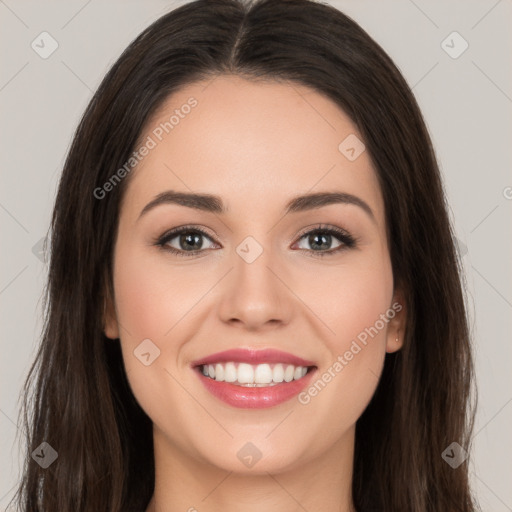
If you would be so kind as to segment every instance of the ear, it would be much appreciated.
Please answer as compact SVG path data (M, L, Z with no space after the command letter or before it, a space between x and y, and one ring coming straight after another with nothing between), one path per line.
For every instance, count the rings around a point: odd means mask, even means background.
M387 331L386 352L391 353L398 351L402 348L404 339L406 325L407 309L404 298L404 295L400 289L397 289L394 294L390 308L388 311L388 318L390 318Z
M106 337L114 340L119 338L119 328L117 320L117 315L115 310L114 299L113 299L110 286L106 283L105 287L105 291L106 289L103 311L103 330Z

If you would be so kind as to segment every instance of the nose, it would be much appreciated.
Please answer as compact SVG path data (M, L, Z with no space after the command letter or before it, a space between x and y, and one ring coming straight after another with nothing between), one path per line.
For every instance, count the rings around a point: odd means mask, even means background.
M218 313L222 322L238 325L246 330L253 331L264 329L271 329L288 324L292 320L294 295L286 285L286 272L271 257L270 251L264 250L253 262L250 258L246 259L235 252L233 259L233 266L223 283Z

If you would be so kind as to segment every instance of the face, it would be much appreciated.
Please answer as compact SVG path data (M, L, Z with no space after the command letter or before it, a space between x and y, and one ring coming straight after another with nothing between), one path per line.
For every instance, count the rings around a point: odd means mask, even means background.
M139 140L147 148L129 179L121 207L114 257L114 297L105 320L105 334L120 339L125 367L134 396L153 422L155 437L171 453L229 471L276 472L292 469L342 448L353 436L355 424L369 402L377 386L386 353L400 349L405 308L394 285L385 226L384 204L375 171L356 127L336 104L313 90L296 84L258 83L225 75L212 81L196 83L171 96L148 123ZM218 196L208 203L191 200L176 202L176 193ZM298 196L339 193L332 199L291 201ZM262 457L252 470L247 456ZM240 386L255 380L260 386Z

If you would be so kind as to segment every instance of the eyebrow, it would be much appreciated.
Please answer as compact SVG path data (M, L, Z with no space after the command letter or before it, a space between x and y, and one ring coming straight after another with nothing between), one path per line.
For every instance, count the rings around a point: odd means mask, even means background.
M159 194L144 207L139 215L139 219L149 211L160 205L167 204L176 204L190 208L216 214L225 214L228 210L224 205L222 199L218 196L209 194L187 193L169 190ZM316 209L333 204L348 204L357 206L367 213L370 218L376 223L376 219L374 213L368 204L360 198L351 194L340 192L318 192L294 197L285 205L285 214L308 211Z

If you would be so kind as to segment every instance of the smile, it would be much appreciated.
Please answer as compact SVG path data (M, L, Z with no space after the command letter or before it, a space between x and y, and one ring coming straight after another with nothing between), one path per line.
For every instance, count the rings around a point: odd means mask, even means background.
M309 383L317 368L312 362L283 352L270 349L256 351L244 349L235 349L211 355L204 359L193 362L192 366L205 388L215 397L231 406L248 409L273 407L289 400L300 393Z

